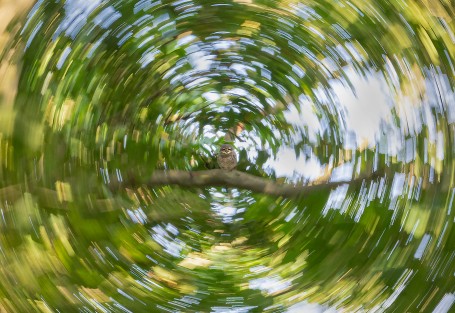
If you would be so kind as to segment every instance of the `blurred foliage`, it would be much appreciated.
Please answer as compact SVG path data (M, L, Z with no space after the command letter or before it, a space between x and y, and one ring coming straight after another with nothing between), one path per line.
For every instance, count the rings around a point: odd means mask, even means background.
M17 74L16 94L0 96L0 311L15 312L122 312L203 312L242 307L244 312L282 312L304 300L349 310L431 311L454 284L452 208L453 190L452 126L448 110L433 105L421 118L431 116L444 144L445 157L438 156L438 143L428 125L413 133L403 116L403 95L423 99L425 79L440 73L453 86L453 7L445 2L411 1L199 1L40 1L8 26L10 38L0 56ZM314 157L329 169L351 162L356 175L380 171L383 177L316 193L297 200L274 198L241 190L164 187L153 189L141 184L157 169L199 170L214 167L214 156L226 133L240 128L234 141L238 144L239 170L278 181L287 181L267 165L283 147L291 147L297 156ZM334 100L334 81L356 90L345 68L349 66L362 76L381 73L396 97L391 113L395 124L415 146L415 157L407 161L405 141L397 154L380 151L388 144L345 149L346 126L342 111ZM304 116L314 114L322 126L311 141L309 125L294 125L286 114L293 110ZM139 188L109 189L111 180L122 180L122 175L133 175ZM431 236L421 259L414 256L425 236ZM392 196L397 187L400 173L406 176L399 194ZM312 112L303 110L302 101L310 101ZM386 130L379 140L388 141Z

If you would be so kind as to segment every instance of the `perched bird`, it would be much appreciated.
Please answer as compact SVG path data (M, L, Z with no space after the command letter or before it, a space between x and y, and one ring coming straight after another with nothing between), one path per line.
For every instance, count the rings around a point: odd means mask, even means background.
M232 145L228 144L223 144L220 148L217 158L217 161L220 168L224 170L232 170L236 167L237 163L237 161L236 154Z

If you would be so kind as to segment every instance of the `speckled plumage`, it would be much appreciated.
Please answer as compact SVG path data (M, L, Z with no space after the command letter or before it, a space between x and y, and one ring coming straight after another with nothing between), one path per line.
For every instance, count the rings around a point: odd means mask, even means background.
M220 168L224 170L232 170L236 167L237 163L237 160L235 151L232 145L228 144L223 144L220 148L217 158L217 161Z

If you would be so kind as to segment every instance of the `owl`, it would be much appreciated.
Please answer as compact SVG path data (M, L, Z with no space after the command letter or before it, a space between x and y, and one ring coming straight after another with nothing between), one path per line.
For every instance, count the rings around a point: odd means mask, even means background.
M236 154L232 145L228 144L223 144L220 149L217 157L217 161L220 168L224 170L232 170L236 167L237 163L237 161Z

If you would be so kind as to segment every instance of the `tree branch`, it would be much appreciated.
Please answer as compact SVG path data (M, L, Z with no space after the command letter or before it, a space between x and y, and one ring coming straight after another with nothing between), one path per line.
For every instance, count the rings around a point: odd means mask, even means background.
M316 191L331 189L344 184L354 185L358 184L367 179L372 180L380 175L377 173L356 178L348 181L334 182L329 182L319 181L311 185L296 185L285 183L281 183L265 178L259 177L246 173L238 171L228 171L217 169L212 170L194 171L170 170L166 171L156 170L149 179L144 182L148 187L154 187L168 185L176 185L184 187L203 187L218 186L245 189L258 193L289 198L297 198ZM39 187L31 187L31 190L40 206L57 209L66 209L66 205L67 201L61 198L56 190ZM4 188L0 188L0 202L6 201L13 203L23 196L23 194L29 190L22 185L13 185ZM132 174L130 177L121 182L116 181L113 177L110 187L115 189L115 187L138 187L141 183L136 180ZM103 208L107 211L119 208L119 206L114 199L94 199L96 205Z
M365 179L372 179L375 175L360 177L348 181L334 182L324 182L311 185L297 185L286 183L281 183L268 179L259 177L246 173L234 170L232 171L227 171L219 169L195 171L169 170L165 171L159 170L155 171L150 178L144 181L145 186L153 187L167 185L176 185L184 187L199 187L218 186L245 189L260 193L276 196L291 198L303 196L316 191L330 189L345 184L353 184L361 182ZM138 183L133 179L127 179L120 184L125 185L129 185L134 187Z

